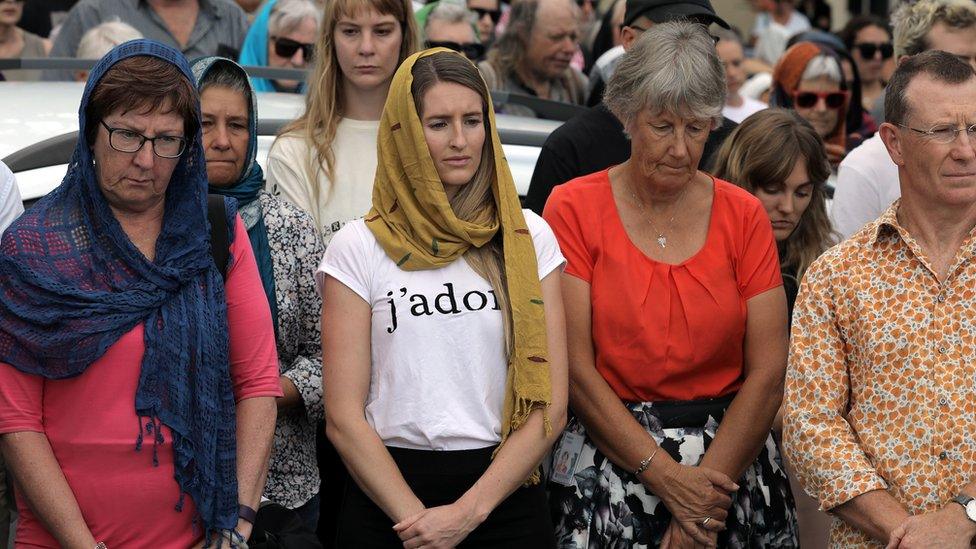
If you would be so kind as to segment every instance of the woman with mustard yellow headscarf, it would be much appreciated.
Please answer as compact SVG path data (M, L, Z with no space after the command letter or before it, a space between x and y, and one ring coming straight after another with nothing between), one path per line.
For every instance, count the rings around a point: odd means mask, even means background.
M476 68L458 53L438 47L409 57L395 74L380 124L373 208L363 219L349 223L334 236L317 273L325 301L322 315L324 387L328 434L356 482L346 494L339 520L338 547L555 547L555 539L536 469L565 422L567 387L565 332L559 278L564 261L552 231L540 217L521 207L498 137L487 87Z

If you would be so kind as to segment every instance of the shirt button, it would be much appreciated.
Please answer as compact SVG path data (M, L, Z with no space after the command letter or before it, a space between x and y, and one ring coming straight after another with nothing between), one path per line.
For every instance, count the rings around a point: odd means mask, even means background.
M946 299L946 298L945 294L941 293L940 293L937 298L938 303L944 303Z
M943 354L947 353L947 348L944 346L940 346L938 350L939 354Z
M945 398L940 398L939 400L939 404L942 406L946 406L948 403L947 399Z
M944 460L948 459L948 454L946 451L942 451L939 455L940 460Z

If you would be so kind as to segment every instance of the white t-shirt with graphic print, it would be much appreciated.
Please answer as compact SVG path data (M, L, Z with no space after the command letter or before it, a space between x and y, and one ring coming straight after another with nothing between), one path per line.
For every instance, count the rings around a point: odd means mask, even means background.
M501 418L507 372L501 311L491 285L474 271L463 258L437 270L403 271L388 257L362 219L350 222L332 237L316 276L321 287L326 275L334 277L370 304L372 311L371 342L371 376L365 411L367 420L387 446L431 450L458 450L484 448L500 442ZM565 263L554 234L543 219L529 210L523 212L536 249L540 280Z

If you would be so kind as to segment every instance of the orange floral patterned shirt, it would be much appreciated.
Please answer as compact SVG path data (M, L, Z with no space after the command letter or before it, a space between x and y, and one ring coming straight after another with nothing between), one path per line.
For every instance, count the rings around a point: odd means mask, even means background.
M808 269L803 281L793 317L790 355L785 394L784 450L804 488L828 510L872 490L885 489L913 514L943 508L976 474L976 239L972 234L957 254L944 281L939 281L916 241L897 223L897 201L878 219L841 244L829 250ZM830 535L830 546L847 548L879 546L858 531L835 517Z

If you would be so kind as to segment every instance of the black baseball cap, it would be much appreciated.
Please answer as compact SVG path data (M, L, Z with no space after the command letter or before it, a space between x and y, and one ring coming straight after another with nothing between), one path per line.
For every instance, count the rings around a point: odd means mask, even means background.
M717 15L708 0L626 0L626 5L624 25L630 25L641 16L646 17L655 23L662 23L677 19L692 19L707 23L714 23L729 30L730 25Z

